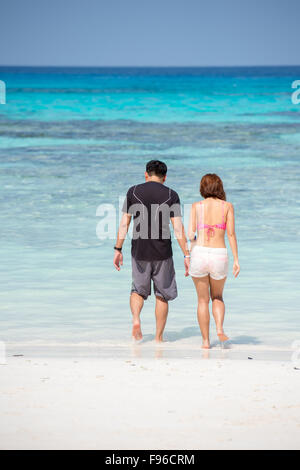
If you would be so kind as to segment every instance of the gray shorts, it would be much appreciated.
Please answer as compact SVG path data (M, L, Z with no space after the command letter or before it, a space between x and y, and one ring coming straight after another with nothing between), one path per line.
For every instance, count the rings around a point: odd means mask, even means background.
M175 271L172 257L164 260L149 261L143 260L137 260L132 257L132 286L131 293L137 293L145 299L151 294L151 279L153 282L155 295L161 297L167 301L175 299L177 296L177 288L175 276Z

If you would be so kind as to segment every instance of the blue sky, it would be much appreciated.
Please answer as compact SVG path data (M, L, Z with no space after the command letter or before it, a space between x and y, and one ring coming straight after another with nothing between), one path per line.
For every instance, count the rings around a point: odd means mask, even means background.
M0 51L0 65L26 65L137 66L173 66L254 65L300 65L299 33L300 29L300 0L134 0L1 0Z

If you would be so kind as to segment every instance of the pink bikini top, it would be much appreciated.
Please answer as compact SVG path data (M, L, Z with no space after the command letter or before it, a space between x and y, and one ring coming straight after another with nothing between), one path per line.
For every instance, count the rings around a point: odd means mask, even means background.
M214 228L218 228L224 230L226 230L226 224L224 221L224 206L225 202L223 200L222 203L222 223L220 224L208 225L210 224L202 224L201 221L201 210L200 213L200 221L197 225L197 228L198 230L203 229L207 229L207 239L209 242L209 237L213 237L215 233ZM204 202L202 201L199 203L201 204Z

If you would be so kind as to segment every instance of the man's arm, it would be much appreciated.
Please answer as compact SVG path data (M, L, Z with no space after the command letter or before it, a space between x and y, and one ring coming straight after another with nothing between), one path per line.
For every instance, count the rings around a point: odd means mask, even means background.
M185 257L184 260L185 272L185 276L189 276L188 275L190 260L190 252L189 252L187 239L185 233L184 227L182 222L181 217L171 217L171 221L174 229L174 234L183 253Z
M189 221L188 236L188 237L191 242L194 241L196 230L197 229L196 224L196 203L193 203L191 209Z
M116 244L115 246L121 250L129 228L131 222L131 218L132 218L131 214L123 213L120 223L117 238ZM120 264L122 267L123 263L123 255L121 251L115 249L114 257L113 262L114 265L117 270L120 271Z

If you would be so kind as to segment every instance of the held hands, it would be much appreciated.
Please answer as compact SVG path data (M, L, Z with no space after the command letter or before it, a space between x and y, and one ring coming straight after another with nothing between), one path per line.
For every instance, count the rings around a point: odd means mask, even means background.
M233 266L233 274L235 278L237 277L240 271L240 266L238 261L234 261Z
M120 266L123 266L123 254L120 252L116 250L114 256L113 263L115 267L119 272L120 270Z
M184 258L185 275L185 277L189 276L189 270L190 262L190 258L188 257L189 258Z

